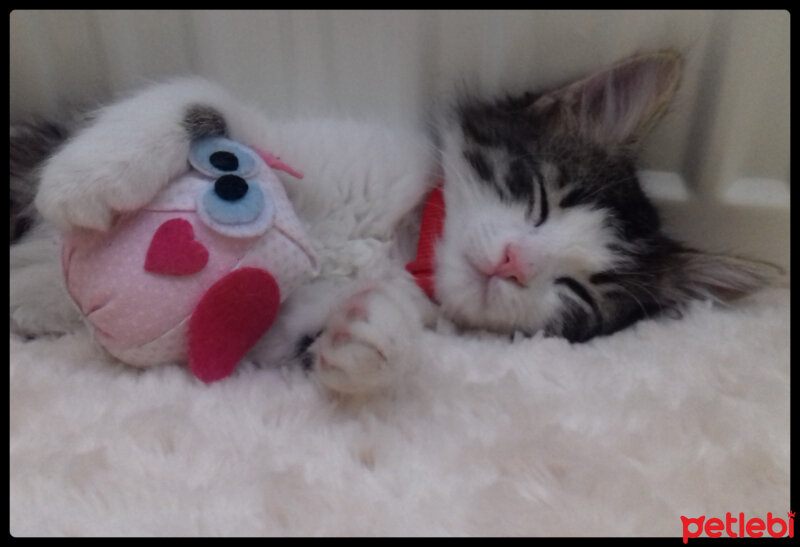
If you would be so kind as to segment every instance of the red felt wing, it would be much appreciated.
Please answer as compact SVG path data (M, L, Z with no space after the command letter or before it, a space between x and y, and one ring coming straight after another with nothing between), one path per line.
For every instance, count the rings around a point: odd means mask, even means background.
M280 293L277 283L271 274L263 269L247 267L231 272L211 286L201 299L190 318L188 342L189 367L200 380L209 383L229 376L239 362L271 326L277 315L280 303Z

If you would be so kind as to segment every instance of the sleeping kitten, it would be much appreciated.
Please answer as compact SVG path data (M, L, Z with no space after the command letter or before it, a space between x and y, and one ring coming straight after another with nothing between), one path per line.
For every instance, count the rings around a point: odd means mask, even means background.
M209 82L189 78L155 86L99 111L93 124L76 134L45 164L36 204L45 218L66 230L72 225L107 230L118 212L140 208L185 167L190 139L218 134L271 150L306 173L302 181L280 175L299 216L306 224L320 256L320 276L288 297L273 327L249 354L256 363L304 362L327 388L340 393L369 393L387 386L413 361L414 342L423 327L443 317L460 327L506 333L539 331L578 342L617 331L638 320L664 313L677 313L691 298L734 299L765 285L770 273L760 263L688 249L661 233L658 214L639 186L635 165L637 146L671 101L679 80L681 58L669 51L630 58L592 76L556 89L495 100L462 96L442 118L437 139L438 157L424 136L360 123L325 120L271 122ZM430 300L403 266L412 260L422 203L441 179L445 208L443 229L436 247ZM14 296L14 281L25 274L24 269L12 270L12 322L40 307L34 290ZM27 332L36 331L36 321L28 321ZM50 268L59 270L55 253Z

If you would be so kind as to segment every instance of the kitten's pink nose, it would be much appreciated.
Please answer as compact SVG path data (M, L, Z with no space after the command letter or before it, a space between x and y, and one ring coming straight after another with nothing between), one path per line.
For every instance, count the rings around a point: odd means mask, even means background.
M525 286L530 278L532 273L532 267L522 259L519 247L514 243L509 243L504 250L500 260L489 274L490 276L494 276L513 281L521 285Z

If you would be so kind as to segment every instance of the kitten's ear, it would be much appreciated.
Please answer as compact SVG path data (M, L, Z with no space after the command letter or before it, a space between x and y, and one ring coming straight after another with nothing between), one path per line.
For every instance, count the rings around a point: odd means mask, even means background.
M680 55L672 51L661 51L636 56L623 60L610 68L573 83L544 94L532 105L534 112L557 127L562 127L569 131L577 131L586 138L607 146L636 144L659 119L674 96L679 84L682 62Z
M748 295L768 285L780 285L785 281L783 271L778 267L768 263L723 254L709 253L688 249L682 249L674 253L671 261L673 265L662 272L660 293L669 307L678 306L691 299L705 299L710 298L718 302L728 302Z

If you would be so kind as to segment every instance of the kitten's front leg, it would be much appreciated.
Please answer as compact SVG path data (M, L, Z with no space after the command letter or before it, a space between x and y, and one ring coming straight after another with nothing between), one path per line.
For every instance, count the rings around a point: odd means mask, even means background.
M234 125L238 131L242 124L252 124L239 105L219 86L198 78L187 78L156 85L100 110L89 124L80 131L47 161L43 169L36 205L45 218L64 228L75 226L101 230L109 229L116 213L139 209L150 201L173 178L187 168L187 159L191 138L231 133Z
M378 392L392 385L407 366L414 361L413 352L425 323L430 323L435 314L433 306L411 280L404 276L393 279L363 283L330 314L324 330L310 349L314 359L314 370L319 381L331 391L348 395L367 395Z

